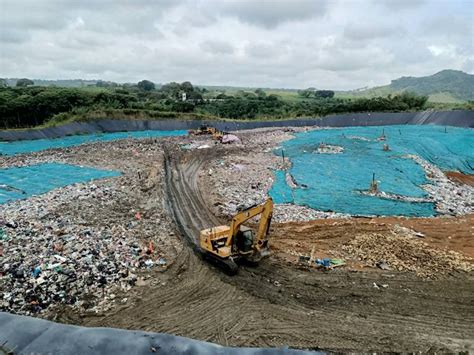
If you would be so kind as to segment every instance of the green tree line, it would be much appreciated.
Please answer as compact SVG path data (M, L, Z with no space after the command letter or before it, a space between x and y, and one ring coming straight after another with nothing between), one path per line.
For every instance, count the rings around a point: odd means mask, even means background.
M48 87L31 86L29 82L16 87L0 86L0 128L13 128L32 127L44 124L51 120L58 122L72 118L88 118L92 112L96 118L112 116L116 113L123 113L131 117L178 117L177 114L194 114L203 117L215 117L233 119L253 119L305 117L313 117L336 113L353 112L421 110L425 105L428 97L407 93L384 97L349 99L334 98L334 92L327 90L306 90L300 93L300 100L286 100L274 94L268 95L263 89L258 89L253 92L241 91L229 96L222 92L211 92L207 89L194 86L189 82L179 83L169 83L158 87L150 81L144 80L134 85L121 85L110 82L98 81L96 87L74 88Z

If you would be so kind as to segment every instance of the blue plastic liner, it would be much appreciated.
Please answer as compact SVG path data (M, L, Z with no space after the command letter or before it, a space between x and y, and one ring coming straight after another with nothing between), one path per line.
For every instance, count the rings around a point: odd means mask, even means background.
M100 133L81 135L77 135L54 139L43 139L8 142L0 142L0 155L11 155L34 152L54 148L61 148L75 146L85 143L89 143L103 141L108 141L129 138L148 138L172 136L179 136L188 134L186 130L173 130L169 131L161 130L146 130L144 131L118 132L112 133Z
M195 129L202 125L212 125L219 129L227 131L268 127L315 126L336 127L359 126L394 125L408 124L413 125L438 125L474 128L474 110L433 111L417 112L376 112L340 114L317 118L264 121L253 120L249 121L241 121L229 120L225 121L211 120L180 120L174 119L152 120L129 120L105 119L83 122L74 122L59 126L39 129L11 130L0 130L0 141L10 141L61 137L74 134L84 134L98 132L115 132L149 130L181 130Z
M121 175L119 172L56 163L47 163L23 167L16 167L4 169L0 169L0 205L9 201L27 198L27 197L44 193L56 188L80 182L85 182L97 179Z
M277 203L293 203L310 207L318 210L339 212L357 215L384 215L431 216L435 214L433 203L398 201L363 195L359 191L368 189L374 172L381 191L411 197L425 197L427 193L419 186L430 182L426 178L424 170L411 159L405 158L406 154L415 154L445 170L455 170L470 174L474 174L474 131L470 129L436 126L404 126L354 127L348 128L310 131L297 134L295 139L286 142L275 153L281 155L281 150L293 162L290 172L300 186L307 185L293 190L286 184L284 172L276 172L276 180L269 193ZM341 154L317 154L319 143L341 146L345 149ZM383 151L383 144L388 144L391 151ZM383 134L387 137L385 141L376 140Z

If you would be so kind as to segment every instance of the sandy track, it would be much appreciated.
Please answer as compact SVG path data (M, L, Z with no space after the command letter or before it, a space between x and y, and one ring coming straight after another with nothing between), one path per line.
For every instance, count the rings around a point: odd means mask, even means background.
M179 153L177 149L166 153L166 191L168 207L180 233L189 243L189 247L184 247L174 263L165 273L156 273L156 284L143 289L130 303L107 314L67 320L93 326L108 326L166 332L236 346L279 346L288 345L292 347L350 351L386 351L473 350L474 322L472 297L474 286L472 275L435 281L424 281L412 275L386 272L350 272L341 269L327 273L310 270L302 270L273 258L266 259L256 268L242 267L238 275L230 277L204 262L192 250L200 229L219 223L207 204L207 200L199 188L198 173L203 163L220 153L218 147L210 153L198 152ZM385 289L373 288L373 282L390 285Z

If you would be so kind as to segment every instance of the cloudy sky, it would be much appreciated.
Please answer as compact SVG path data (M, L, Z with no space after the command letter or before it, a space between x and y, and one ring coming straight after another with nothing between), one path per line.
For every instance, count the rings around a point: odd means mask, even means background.
M0 0L0 77L22 77L48 79L78 78L133 82L146 78L158 83L188 80L197 84L266 87L349 89L386 84L396 77L429 75L446 68L474 72L474 0L194 0Z

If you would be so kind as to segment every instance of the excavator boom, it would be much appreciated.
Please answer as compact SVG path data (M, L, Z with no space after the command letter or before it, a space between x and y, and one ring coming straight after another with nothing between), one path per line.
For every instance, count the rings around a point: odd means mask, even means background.
M240 212L236 215L233 218L230 226L230 230L232 234L232 238L229 238L226 245L228 246L232 244L233 240L239 231L242 224L252 218L256 216L261 215L260 221L256 237L254 243L257 249L261 248L268 233L271 221L273 210L273 202L271 198L268 198L265 203L260 205L254 206Z

